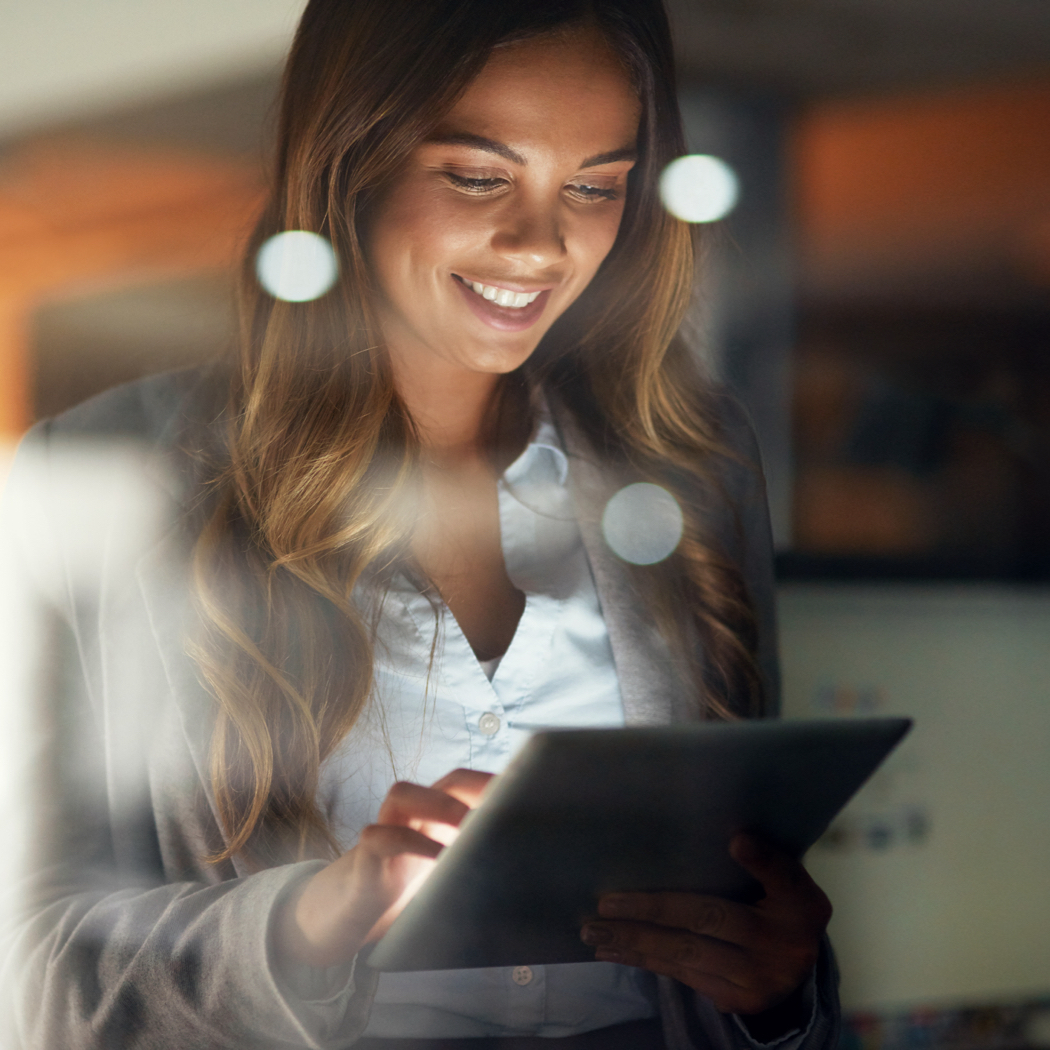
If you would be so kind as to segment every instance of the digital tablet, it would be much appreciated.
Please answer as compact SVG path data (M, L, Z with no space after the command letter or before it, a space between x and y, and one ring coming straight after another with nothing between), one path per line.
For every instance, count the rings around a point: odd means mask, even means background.
M800 857L912 725L908 718L725 722L671 727L545 731L535 734L467 817L455 842L443 851L433 871L369 956L368 965L384 972L593 961L593 951L579 940L584 919L595 916L597 897L609 891L654 890L696 891L752 903L762 896L761 886L728 856L728 840L739 830L753 831Z

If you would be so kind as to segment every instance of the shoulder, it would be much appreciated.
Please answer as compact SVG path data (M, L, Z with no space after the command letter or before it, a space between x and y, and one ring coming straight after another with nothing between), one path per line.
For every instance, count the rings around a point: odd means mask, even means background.
M45 431L49 440L94 438L99 440L130 441L146 447L159 449L177 444L181 436L195 425L205 425L220 412L225 381L220 370L212 364L153 375L112 388L34 427L37 432Z
M679 497L688 501L706 531L733 558L741 557L740 546L743 533L768 529L768 512L760 454L749 414L739 400L723 387L706 385L696 402L706 439L705 446L695 450L692 466L666 464L666 476ZM569 472L579 517L598 521L609 499L625 485L640 479L636 469L620 450L608 456L600 451L600 426L587 427L563 399L547 392L548 403L570 465Z
M727 453L735 456L755 467L760 467L758 447L753 424L749 413L741 401L725 388L720 386L716 386L711 389L709 396L713 421L717 428L720 441Z
M768 515L762 458L751 417L745 406L733 395L723 388L714 388L710 398L717 449L713 456L714 471L718 484L737 513L746 517L757 514L763 517Z
M759 466L759 454L752 421L746 408L725 386L704 382L697 387L693 400L712 442L722 459ZM609 424L593 410L581 419L578 407L559 390L541 388L542 403L574 453L598 458L602 428L608 429Z
M90 504L94 516L118 515L130 492L156 494L148 498L186 509L193 505L225 430L218 423L225 400L225 372L213 365L158 374L112 388L68 410L34 425L21 441L3 494L7 513L25 519L33 502L39 505L41 515L54 522L82 520Z

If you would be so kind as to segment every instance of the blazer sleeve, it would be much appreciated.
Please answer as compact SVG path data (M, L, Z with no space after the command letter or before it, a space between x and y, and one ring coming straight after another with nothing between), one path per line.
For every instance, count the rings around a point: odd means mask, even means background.
M729 453L723 477L728 504L720 525L728 547L739 563L756 617L759 666L766 694L767 715L774 718L780 714L781 685L778 648L773 544L760 451L746 410L729 394L718 395L718 409L724 443ZM734 1017L719 1013L706 998L668 979L660 978L661 1004L669 1046L674 1050L752 1050L761 1045L747 1034ZM802 1034L791 1040L791 1050L836 1050L841 1026L838 990L839 976L833 950L825 935L813 977L813 1001L810 1022ZM788 1047L789 1036L771 1045Z
M768 1046L773 1050L790 1045L797 1050L837 1050L840 1041L841 1023L838 990L839 976L830 944L825 936L813 978L813 1006L809 1023L803 1033L790 1033L770 1044L759 1043L747 1035L735 1017L717 1011L708 999L669 978L658 978L661 1011L668 1050L754 1050L758 1047Z
M7 799L8 850L0 908L0 997L3 1046L28 1050L113 1050L120 1047L184 1048L305 1047L323 1050L351 1044L365 1028L376 978L365 966L357 979L344 973L334 984L317 971L316 987L332 986L316 999L306 999L273 958L270 920L286 896L323 863L316 860L225 879L201 864L177 882L166 878L150 817L149 793L160 789L131 770L123 781L112 758L121 732L93 694L98 684L88 672L97 640L85 628L85 604L111 601L111 594L78 594L77 557L68 540L91 525L77 520L72 494L59 492L49 424L31 432L17 453L0 509L0 672L5 702L0 713L13 760L0 774ZM119 560L126 554L109 542L104 557ZM144 688L142 705L155 701Z

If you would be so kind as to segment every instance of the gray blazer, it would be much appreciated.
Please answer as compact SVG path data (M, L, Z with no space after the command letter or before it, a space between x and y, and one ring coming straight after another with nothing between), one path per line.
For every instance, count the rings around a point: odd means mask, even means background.
M40 692L30 706L36 728L25 771L33 786L27 871L15 917L4 926L2 991L9 1028L4 1046L75 1050L301 1047L334 1048L352 1045L366 1024L378 975L360 963L354 973L290 975L273 960L270 924L280 902L325 862L312 860L255 872L240 862L207 863L201 859L223 842L209 789L208 758L212 705L184 648L186 528L177 524L200 490L188 447L201 440L213 383L193 370L158 376L112 390L32 430L16 457L0 518L4 579L20 581L50 639L49 656L39 669ZM568 423L564 432L581 526L610 636L629 724L660 724L697 717L686 705L665 645L639 610L629 574L603 544L599 526L601 509L616 487ZM762 663L770 690L777 691L771 549L761 475L741 463L726 467L726 491L741 511L742 530L725 524L726 545L742 565L759 613ZM661 1000L667 1044L673 1050L738 1050L748 1044L735 1023L689 990L661 977ZM835 1050L838 1026L837 980L830 952L824 951L816 977L816 1015L804 1050ZM167 507L158 518L144 501L138 519L166 522L166 531L130 530L123 480L129 476ZM725 430L746 461L758 461L753 439L741 411L725 399ZM124 469L86 475L76 459L94 448L110 448Z

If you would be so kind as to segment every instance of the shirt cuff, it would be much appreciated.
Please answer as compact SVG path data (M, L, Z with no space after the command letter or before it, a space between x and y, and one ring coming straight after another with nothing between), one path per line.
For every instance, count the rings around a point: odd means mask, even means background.
M272 929L268 938L268 950L270 969L281 992L324 1029L333 1031L337 1028L357 990L355 973L358 955L347 962L331 967L316 967L278 956L274 949ZM308 862L300 865L302 872L299 878L289 883L272 912L278 914L279 908L310 877L324 865L319 862ZM365 986L371 983L366 979Z
M313 1005L327 1005L338 999L348 999L355 991L354 975L357 959L356 955L348 963L326 968L319 968L286 960L278 964L282 981L291 992L305 1003Z
M808 1013L808 1021L805 1027L792 1029L776 1039L769 1042L761 1042L751 1035L741 1017L736 1014L730 1015L743 1035L748 1045L756 1050L798 1050L813 1028L816 1012L815 972L811 972L802 987L802 1003L804 1011Z

